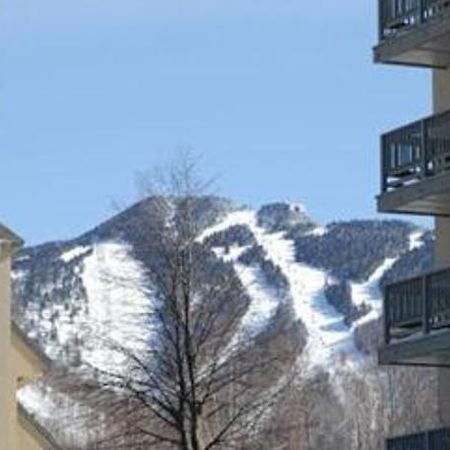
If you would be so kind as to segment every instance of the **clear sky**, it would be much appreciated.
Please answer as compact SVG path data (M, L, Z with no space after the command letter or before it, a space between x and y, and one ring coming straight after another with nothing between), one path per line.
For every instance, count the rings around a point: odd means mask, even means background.
M376 40L376 0L4 0L1 10L0 125L0 220L15 228L30 244L76 236L112 214L111 199L128 202L134 198L134 172L168 161L179 146L190 146L203 157L203 168L206 175L219 175L219 193L246 204L256 205L274 200L301 201L319 222L376 216L374 199L379 185L379 133L430 113L431 86L429 70L373 66L371 48Z

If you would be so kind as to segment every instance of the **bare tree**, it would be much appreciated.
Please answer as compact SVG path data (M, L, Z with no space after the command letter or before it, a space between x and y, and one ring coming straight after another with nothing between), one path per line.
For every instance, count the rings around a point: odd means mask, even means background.
M124 343L108 343L109 347L124 358L123 366L118 370L95 367L96 379L103 389L121 401L114 403L116 426L104 431L104 437L96 441L93 448L146 448L194 450L245 448L256 439L271 407L288 387L294 372L298 341L288 326L280 330L255 333L241 325L250 300L245 289L230 265L220 259L203 243L202 234L208 221L204 212L205 191L210 184L203 183L198 175L196 162L189 153L179 156L174 164L158 174L156 186L152 185L151 200L145 202L147 218L134 228L134 239L140 243L139 256L146 264L153 288L153 303L147 322L150 337L142 350L134 351ZM121 416L122 426L117 426Z

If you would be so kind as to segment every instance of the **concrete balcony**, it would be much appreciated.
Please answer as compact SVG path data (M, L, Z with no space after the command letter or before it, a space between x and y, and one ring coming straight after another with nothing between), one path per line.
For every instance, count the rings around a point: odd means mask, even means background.
M409 435L386 440L386 450L448 450L450 447L450 429L446 428L435 430Z
M394 283L386 286L384 294L384 316L385 344L379 351L379 363L385 365L419 365L441 367L450 367L450 268L428 273L424 275Z
M374 50L374 58L376 62L391 64L396 64L440 68L446 68L450 63L450 0L379 0L379 43Z
M383 212L441 216L450 216L450 110L404 126L383 135L381 139L381 193L378 197L378 211Z

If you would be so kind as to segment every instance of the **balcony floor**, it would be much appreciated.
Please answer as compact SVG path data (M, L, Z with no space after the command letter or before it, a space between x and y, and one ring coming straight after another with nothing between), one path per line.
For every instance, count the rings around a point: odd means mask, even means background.
M418 25L399 33L399 35L386 39L374 48L374 60L378 63L395 64L430 67L437 68L447 68L450 64L450 11L446 11L440 16L432 19L428 22L421 25Z
M450 329L443 329L427 335L421 334L402 341L393 342L380 349L378 356L380 365L415 365L439 367L450 367Z
M377 201L379 212L390 213L399 213L450 217L450 171L424 180L412 185L399 188L396 190L384 193L378 196Z

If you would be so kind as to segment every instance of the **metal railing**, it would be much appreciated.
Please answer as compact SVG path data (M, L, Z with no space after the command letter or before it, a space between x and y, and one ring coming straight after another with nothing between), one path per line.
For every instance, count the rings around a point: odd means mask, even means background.
M450 328L450 268L429 273L424 275L385 286L384 300L385 340L387 344L394 340L399 340L407 338L417 333L428 334L443 328Z
M442 429L436 430L390 439L386 440L386 450L450 450L450 428L444 428Z
M418 25L429 21L434 18L438 17L450 4L449 0L379 0L379 37L380 41L396 36L400 33L409 30Z
M382 135L381 140L381 189L383 193L388 192L417 183L427 178L433 177L450 170L450 110L407 125Z

